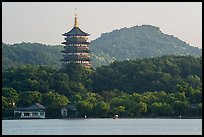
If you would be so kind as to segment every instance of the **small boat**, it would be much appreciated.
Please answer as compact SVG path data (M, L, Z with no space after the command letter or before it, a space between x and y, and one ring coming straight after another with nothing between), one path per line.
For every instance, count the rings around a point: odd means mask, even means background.
M114 115L113 118L113 119L117 119L118 117L118 115Z

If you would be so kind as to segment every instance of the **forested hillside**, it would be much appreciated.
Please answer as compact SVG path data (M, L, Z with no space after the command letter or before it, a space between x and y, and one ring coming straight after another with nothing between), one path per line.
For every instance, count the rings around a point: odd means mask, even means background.
M130 93L135 92L156 91L164 90L166 92L176 92L176 84L193 79L198 82L202 85L201 78L202 80L202 58L200 57L198 58L190 56L177 56L169 55L171 56L166 56L150 58L140 59L130 61L116 62L113 63L109 66L103 66L96 69L96 73L94 75L94 80L93 84L94 90L99 91L98 92L106 90L117 89Z
M104 66L93 69L87 69L78 64L70 64L64 68L57 68L56 66L34 65L25 65L14 68L7 69L2 72L2 84L3 88L2 95L2 108L3 116L13 115L12 110L18 107L28 106L34 103L38 102L45 106L47 111L46 115L53 118L60 117L60 108L68 104L73 104L76 106L78 113L78 117L82 117L86 115L89 117L111 117L115 114L119 114L120 117L150 117L171 116L178 117L179 115L186 116L195 116L202 117L202 57L184 56L172 56L166 56L134 60L119 62L115 62L108 66Z
M155 56L170 55L174 54L179 55L192 55L197 57L202 55L202 50L198 48L193 47L186 43L171 35L164 34L158 27L147 25L141 26L136 26L129 28L124 28L117 30L115 30L109 33L105 33L95 40L91 41L90 47L91 55L91 63L94 68L104 65L108 65L116 60L122 61L123 60L128 60L140 58L155 57ZM63 58L62 53L59 51L63 50L63 46L59 45L51 46L38 43L27 43L23 42L18 44L10 45L2 43L2 65L3 69L13 66L17 66L25 64L36 64L40 65L42 64L51 65L55 65L60 66L61 62L59 60Z
M60 51L64 48L61 46L53 46L45 45L38 43L28 43L22 42L24 43L15 44L11 45L3 43L2 44L2 67L3 69L11 67L23 65L28 64L48 65L54 65L58 66L62 63L59 61L62 57L62 55Z
M180 40L179 38L175 37L172 35L165 34L157 27L149 25L143 25L141 26L136 26L129 28L124 28L115 30L109 33L103 33L100 37L95 40L91 42L91 49L96 56L96 57L93 58L99 60L101 64L97 64L95 65L107 64L115 60L126 60L140 58L152 57L166 55L186 55L201 56L202 52L200 48L193 47L185 42ZM109 62L106 61L108 60Z

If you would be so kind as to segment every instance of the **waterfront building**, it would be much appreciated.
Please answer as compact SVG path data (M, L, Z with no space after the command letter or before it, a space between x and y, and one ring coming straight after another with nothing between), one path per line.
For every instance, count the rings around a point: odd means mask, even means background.
M64 118L68 118L66 117L71 118L79 116L78 115L78 113L75 105L73 104L69 104L61 108L61 116Z
M38 103L35 103L35 104L28 107L21 108L17 108L14 112L14 117L20 119L28 119L37 118L35 119L39 118L40 119L45 118L45 107Z

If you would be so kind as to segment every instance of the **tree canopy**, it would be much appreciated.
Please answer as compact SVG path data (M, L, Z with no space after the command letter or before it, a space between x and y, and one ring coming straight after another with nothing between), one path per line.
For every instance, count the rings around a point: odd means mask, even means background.
M88 69L78 64L70 64L66 67L60 69L50 65L24 65L17 67L7 69L2 71L2 85L3 89L2 96L2 106L3 116L8 116L7 112L13 110L17 107L25 107L37 102L38 102L45 106L48 113L47 117L60 117L60 108L69 104L74 104L76 107L80 117L86 115L89 117L110 117L117 113L121 117L149 117L172 116L202 116L202 57L184 56L166 56L133 60L119 62L119 61L114 62L108 66L104 66L93 69ZM11 115L14 113L9 113Z

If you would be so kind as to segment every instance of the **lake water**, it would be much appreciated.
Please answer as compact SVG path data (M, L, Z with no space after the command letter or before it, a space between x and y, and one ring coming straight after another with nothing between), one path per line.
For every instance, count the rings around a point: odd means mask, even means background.
M92 119L86 118L88 119L50 119L16 120L2 120L2 134L5 135L202 135L202 119L119 119Z

